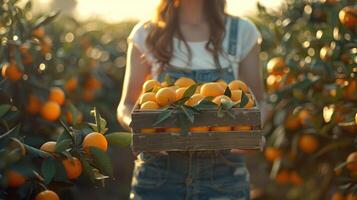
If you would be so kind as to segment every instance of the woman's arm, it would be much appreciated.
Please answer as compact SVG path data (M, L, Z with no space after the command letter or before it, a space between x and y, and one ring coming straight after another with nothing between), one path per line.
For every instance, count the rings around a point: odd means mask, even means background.
M146 63L142 57L141 51L130 42L127 52L127 59L125 75L122 92L121 98L117 110L117 119L124 129L130 130L131 114L132 111L137 99L141 92L142 86L145 81L145 79L150 72L150 67Z

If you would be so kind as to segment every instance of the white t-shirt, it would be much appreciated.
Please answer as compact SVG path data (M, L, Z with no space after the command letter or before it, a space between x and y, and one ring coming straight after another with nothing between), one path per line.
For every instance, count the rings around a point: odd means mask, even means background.
M225 37L222 44L224 52L221 53L219 59L220 63L223 68L227 68L231 65L233 68L235 76L237 79L239 63L244 59L261 37L259 32L255 25L251 22L249 20L240 18L239 22L237 38L237 48L236 55L232 56L227 53L228 49L229 38L228 37L231 23L230 22L233 17L229 16L226 23L226 30ZM187 42L192 54L192 59L189 67L188 64L188 53L183 42L176 38L174 38L173 49L173 56L170 61L170 65L180 68L196 70L209 69L216 69L216 65L211 53L207 51L205 47L206 41L200 42ZM160 67L155 57L149 51L145 41L148 34L148 29L145 25L146 21L142 21L137 24L134 27L128 38L128 42L131 43L142 52L146 60L150 65L153 76L156 77L157 71Z

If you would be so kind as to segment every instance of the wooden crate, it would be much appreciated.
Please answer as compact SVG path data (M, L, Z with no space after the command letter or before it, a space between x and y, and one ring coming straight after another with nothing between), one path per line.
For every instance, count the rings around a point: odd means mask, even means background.
M206 126L225 126L248 125L252 126L252 130L246 131L212 132L196 133L189 133L186 135L179 133L160 132L154 133L141 133L140 130L144 128L152 128L160 113L160 110L146 111L140 111L136 108L132 113L132 120L131 127L133 132L132 147L134 152L140 152L173 151L191 151L214 150L220 150L237 148L242 149L260 149L262 144L261 121L260 111L257 105L256 107L248 109L242 108L232 108L237 119L234 119L228 116L221 118L217 116L217 110L204 110L195 116L194 124L189 124L189 127ZM159 126L154 128L166 128L177 127L178 113L174 112L170 118L159 124Z

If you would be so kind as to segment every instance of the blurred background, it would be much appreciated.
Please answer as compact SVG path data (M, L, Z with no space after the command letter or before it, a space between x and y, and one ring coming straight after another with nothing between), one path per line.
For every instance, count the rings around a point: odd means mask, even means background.
M356 2L352 0L228 0L227 12L233 15L247 17L255 23L262 34L263 40L260 56L267 99L271 109L264 133L268 140L266 149L262 152L248 157L248 162L252 185L252 198L256 200L327 200L348 200L357 199L357 79ZM44 142L51 140L56 141L66 129L58 121L48 120L40 111L43 102L47 100L53 87L61 88L65 94L66 103L61 104L61 119L69 125L73 125L84 137L88 132L88 126L79 125L81 121L94 122L90 113L94 106L105 120L110 133L123 131L117 122L115 114L120 97L125 69L127 43L126 39L134 25L140 20L145 20L151 17L158 1L154 0L3 0L0 4L0 64L2 73L0 95L0 161L5 160L7 151L14 150L14 144L5 144L3 135L18 124L22 124L16 138L23 143L39 149ZM93 183L88 178L88 174L73 181L64 180L56 181L58 174L54 175L54 181L47 182L49 172L45 170L38 156L22 155L6 164L0 163L0 175L14 165L26 175L26 169L33 169L36 173L30 172L36 179L37 172L46 178L46 181L28 181L19 188L7 188L5 179L0 176L0 199L32 199L34 195L33 185L44 184L59 193L62 199L87 199L124 200L129 198L130 186L134 158L129 147L117 146L111 144L108 153L112 163L113 176L108 179L100 174L95 177L99 179ZM75 123L74 115L82 115ZM52 11L61 11L57 17ZM32 153L42 153L30 148Z

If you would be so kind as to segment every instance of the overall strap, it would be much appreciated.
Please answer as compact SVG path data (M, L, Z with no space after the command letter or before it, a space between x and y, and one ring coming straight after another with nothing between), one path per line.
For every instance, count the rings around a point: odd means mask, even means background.
M236 56L238 43L238 39L239 23L239 18L235 17L232 17L231 20L229 32L228 38L229 37L228 49L228 53L232 56Z

